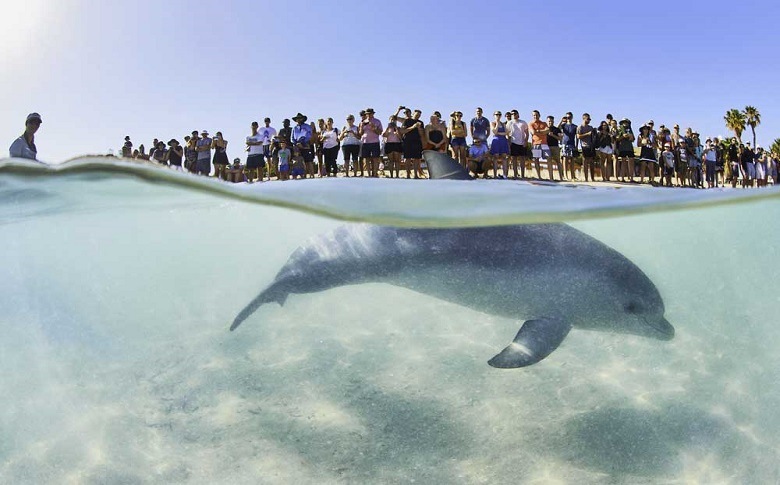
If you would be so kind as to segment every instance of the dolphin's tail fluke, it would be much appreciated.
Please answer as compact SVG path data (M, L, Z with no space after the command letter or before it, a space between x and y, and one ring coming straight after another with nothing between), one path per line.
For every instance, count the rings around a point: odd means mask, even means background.
M273 284L272 286L263 291L255 298L243 309L239 313L235 318L230 328L230 332L234 330L245 320L250 316L261 306L266 303L275 302L282 306L283 306L289 294L285 291L281 291Z

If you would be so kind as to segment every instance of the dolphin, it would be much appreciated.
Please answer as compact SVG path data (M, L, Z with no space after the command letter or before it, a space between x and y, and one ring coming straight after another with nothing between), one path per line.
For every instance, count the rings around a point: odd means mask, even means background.
M673 339L675 329L664 317L664 302L653 282L634 264L620 253L581 231L560 223L452 229L410 229L361 224L346 225L313 239L310 243L295 250L273 281L235 317L230 329L234 330L265 303L275 302L282 306L290 294L314 293L340 286L374 282L381 282L406 288L488 314L524 321L512 342L487 362L495 368L519 368L537 363L554 351L573 328L631 334L663 340Z

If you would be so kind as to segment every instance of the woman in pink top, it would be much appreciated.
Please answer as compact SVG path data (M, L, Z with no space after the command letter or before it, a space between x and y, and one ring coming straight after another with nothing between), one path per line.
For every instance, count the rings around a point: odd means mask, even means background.
M397 115L391 115L387 127L383 133L384 145L384 152L387 157L391 178L398 178L400 175L400 164L402 153L402 144L398 132Z

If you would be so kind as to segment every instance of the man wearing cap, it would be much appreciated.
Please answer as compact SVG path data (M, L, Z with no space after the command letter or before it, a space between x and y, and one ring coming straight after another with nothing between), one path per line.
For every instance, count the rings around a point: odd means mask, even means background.
M365 110L367 117L361 124L359 128L359 133L361 137L362 147L362 154L368 163L369 177L378 177L378 170L381 157L380 150L380 145L379 138L383 131L382 122L374 117L375 112L372 107Z
M28 114L26 120L24 133L13 142L9 150L10 157L37 160L37 149L34 142L34 136L42 123L41 116L36 112Z
M202 138L197 140L196 145L197 158L196 163L196 168L195 172L199 174L209 176L211 169L211 148L212 142L207 131L204 130L200 133Z
M313 165L314 155L311 145L312 131L311 125L306 124L307 117L299 112L292 120L296 122L296 126L292 130L292 141L294 148L298 148L304 162L306 170L305 178L309 176L313 178L315 173Z

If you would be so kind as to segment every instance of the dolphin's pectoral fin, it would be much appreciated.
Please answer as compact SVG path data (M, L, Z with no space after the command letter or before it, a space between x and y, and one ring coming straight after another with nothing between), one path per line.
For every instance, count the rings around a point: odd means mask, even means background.
M555 318L540 318L526 321L518 332L513 342L488 362L492 366L498 368L515 368L527 366L537 363L546 357L558 347L571 329L571 324L563 320Z
M245 307L235 318L230 328L231 331L235 330L238 326L252 314L261 306L266 303L272 302L276 302L281 306L283 306L289 293L282 291L275 287L271 286L262 292Z

